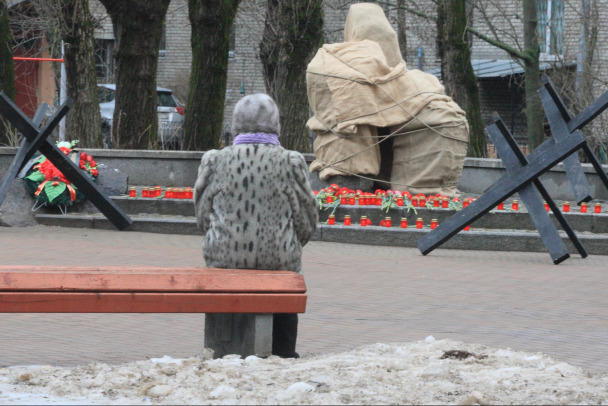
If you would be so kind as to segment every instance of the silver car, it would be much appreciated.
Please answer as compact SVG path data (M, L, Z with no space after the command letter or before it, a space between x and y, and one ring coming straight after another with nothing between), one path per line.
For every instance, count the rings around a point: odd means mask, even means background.
M157 87L158 137L158 141L163 149L178 149L182 140L183 133L184 109L175 98L171 90L165 88ZM113 148L113 141L111 135L112 122L115 108L115 102L116 84L98 84L101 117L102 123L102 132L104 140L104 148Z

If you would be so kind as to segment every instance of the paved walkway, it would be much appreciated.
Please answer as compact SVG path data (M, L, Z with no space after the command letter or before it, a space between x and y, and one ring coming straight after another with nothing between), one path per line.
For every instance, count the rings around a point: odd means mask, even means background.
M468 251L439 249L424 257L415 249L334 243L312 242L305 247L304 270L309 293L307 312L301 316L298 349L301 355L344 351L375 342L411 342L433 335L437 339L447 338L497 347L542 353L591 371L608 371L608 256L591 256L582 260L577 254L556 267L546 253ZM77 365L96 361L114 363L162 356L185 357L196 355L203 346L204 315L74 314L1 314L0 319L0 366L23 364ZM202 266L201 237L37 226L29 228L0 228L0 255L4 264L48 264Z

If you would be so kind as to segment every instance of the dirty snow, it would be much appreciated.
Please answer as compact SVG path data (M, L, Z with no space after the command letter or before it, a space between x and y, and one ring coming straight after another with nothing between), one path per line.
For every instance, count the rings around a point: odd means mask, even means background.
M367 345L344 353L309 356L294 360L272 357L263 359L252 356L242 359L233 354L213 361L210 352L186 359L160 358L115 365L96 363L76 367L24 366L0 368L0 404L307 404L457 404L462 405L487 404L608 404L608 374L589 373L539 353L527 353L447 340L436 340L431 335L424 340L412 343Z

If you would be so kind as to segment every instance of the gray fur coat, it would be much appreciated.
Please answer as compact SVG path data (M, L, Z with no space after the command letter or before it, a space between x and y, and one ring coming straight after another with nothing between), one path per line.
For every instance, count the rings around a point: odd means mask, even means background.
M300 153L269 144L242 144L204 153L200 166L194 192L195 210L198 226L204 233L203 254L208 267L247 269L287 270L301 272L302 247L310 240L318 221L318 211L315 198L311 190L306 162Z

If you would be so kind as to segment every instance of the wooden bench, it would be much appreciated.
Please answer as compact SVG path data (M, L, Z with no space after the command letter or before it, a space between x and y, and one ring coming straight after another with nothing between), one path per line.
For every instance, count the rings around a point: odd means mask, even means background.
M307 297L303 275L288 271L243 270L189 267L175 268L171 267L63 266L22 266L0 265L0 313L228 313L247 313L252 315L251 324L244 327L242 321L238 327L247 331L235 331L228 316L225 326L216 327L216 331L205 331L205 346L214 349L216 357L232 351L243 356L254 355L265 357L270 355L272 346L272 313L305 313Z

